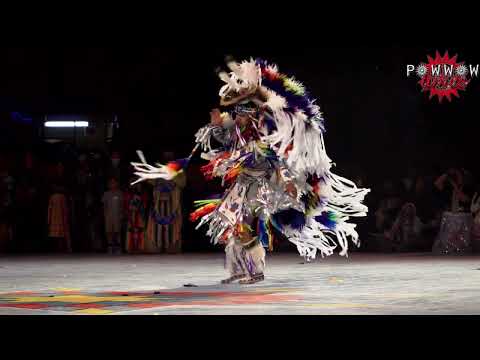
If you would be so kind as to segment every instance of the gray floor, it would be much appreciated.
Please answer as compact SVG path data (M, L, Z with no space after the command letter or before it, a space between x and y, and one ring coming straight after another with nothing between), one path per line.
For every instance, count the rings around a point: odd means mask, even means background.
M296 297L296 301L288 301L270 304L247 304L219 306L179 306L127 311L122 314L323 314L480 314L480 256L460 256L446 257L427 254L370 254L352 253L348 259L335 256L309 264L301 264L302 259L294 254L272 254L267 259L267 279L264 283L253 285L254 289L278 289ZM193 283L203 289L219 289L226 288L215 284L226 275L223 269L223 258L221 254L194 254L188 255L114 256L94 255L74 256L24 256L20 257L0 256L0 294L21 291L45 291L58 288L77 289L90 292L103 291L144 291L182 288L183 284ZM0 314L52 314L56 312L40 310L25 310L0 308ZM238 289L240 285L228 285L227 290Z

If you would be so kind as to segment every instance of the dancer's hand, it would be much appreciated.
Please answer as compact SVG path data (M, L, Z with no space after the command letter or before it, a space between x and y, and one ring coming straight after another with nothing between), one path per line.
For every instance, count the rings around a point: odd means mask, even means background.
M290 181L286 183L285 191L291 196L294 198L297 198L297 189L294 183Z
M159 179L172 180L177 173L173 170L167 166L159 164L158 163L156 167L148 164L142 152L140 151L136 151L141 161L140 163L134 162L131 163L135 170L134 174L139 178L130 185L133 186L143 181L150 180Z
M213 109L210 113L211 120L211 124L215 126L222 126L223 122L222 116L220 111L217 107L216 109Z

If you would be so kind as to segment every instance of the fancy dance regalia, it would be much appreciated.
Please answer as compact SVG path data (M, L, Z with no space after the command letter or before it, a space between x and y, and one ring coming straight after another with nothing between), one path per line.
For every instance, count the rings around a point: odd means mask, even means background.
M301 256L314 260L319 251L322 257L331 255L339 244L341 256L347 255L349 237L358 245L358 236L355 230L355 225L348 222L350 217L366 216L368 208L361 203L369 190L357 188L354 183L331 172L332 163L326 153L323 139L324 121L319 108L300 82L279 72L276 65L270 65L261 60L251 60L238 63L230 59L227 63L231 73L220 72L219 76L225 83L220 92L221 104L227 110L221 114L217 108L211 112L211 124L200 129L196 135L196 146L189 158L164 165L149 166L142 153L138 152L142 163L133 163L140 181L156 178L172 179L187 166L190 159L198 148L203 149L202 158L210 162L201 169L208 180L219 176L226 190L223 195L196 202L198 208L191 216L192 221L200 220L198 227L208 224L208 233L214 244L221 243L226 245L226 266L231 276L222 283L227 283L237 280L245 284L264 280L265 248L272 249L272 233L274 229L284 234L297 248ZM216 142L218 147L212 146Z

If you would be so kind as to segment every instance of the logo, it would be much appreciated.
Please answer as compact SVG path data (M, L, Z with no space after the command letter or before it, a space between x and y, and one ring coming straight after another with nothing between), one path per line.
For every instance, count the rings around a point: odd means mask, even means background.
M478 77L479 68L479 64L473 65L468 65L463 62L457 62L458 54L450 58L447 51L443 58L437 50L435 58L427 55L428 63L421 63L416 66L409 64L407 67L407 77L415 76L419 78L418 84L420 85L422 92L429 92L429 100L437 96L440 104L445 97L450 103L452 99L452 95L458 98L460 97L459 91L465 91L472 79Z

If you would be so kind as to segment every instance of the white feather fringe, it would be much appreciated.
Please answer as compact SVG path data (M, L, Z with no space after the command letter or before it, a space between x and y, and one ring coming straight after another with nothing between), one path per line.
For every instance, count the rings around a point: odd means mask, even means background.
M229 63L228 65L232 71L229 75L223 72L219 74L220 79L227 84L221 88L220 92L220 96L223 97L232 90L237 92L242 89L249 89L253 87L257 87L261 86L261 70L253 59L250 59L250 61L244 61L240 64L233 62Z
M176 173L166 166L159 164L157 166L153 166L148 164L142 151L138 150L137 153L140 159L141 163L132 162L131 164L135 170L134 174L138 176L137 180L130 185L134 185L147 180L160 179L172 180L175 177Z
M280 99L272 95L269 98L271 108L273 112L276 131L263 137L263 141L267 142L276 152L278 157L286 162L289 169L297 175L297 182L306 182L306 174L315 174L323 179L320 189L320 195L327 200L327 205L320 207L308 216L305 228L301 231L287 229L286 234L291 242L296 245L300 255L314 259L319 251L322 257L331 255L338 244L341 248L340 255L347 256L348 248L348 238L351 238L354 244L358 244L358 235L355 229L356 225L348 222L349 218L366 216L368 209L362 202L370 189L359 189L352 181L331 173L332 161L327 155L322 132L317 123L308 121L307 115L300 113L290 114L283 111ZM337 223L334 231L313 220L315 216L321 215L323 211L334 211L337 217ZM286 151L290 145L294 145L286 156Z

